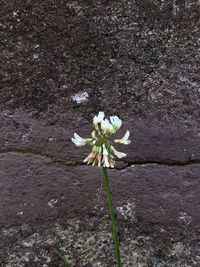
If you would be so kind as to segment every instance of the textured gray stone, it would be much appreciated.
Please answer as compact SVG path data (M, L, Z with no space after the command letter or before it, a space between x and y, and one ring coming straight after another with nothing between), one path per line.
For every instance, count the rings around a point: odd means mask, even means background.
M196 0L158 0L78 1L8 1L1 1L0 20L0 117L0 221L1 231L0 254L2 266L59 266L49 250L56 246L60 247L60 240L56 235L66 238L62 231L72 231L68 241L73 247L71 237L80 231L76 238L81 244L89 240L87 248L90 253L83 249L86 258L76 257L75 249L64 248L74 266L92 264L96 266L113 266L110 244L107 252L103 242L108 242L108 228L97 229L98 232L106 231L105 237L95 243L91 233L106 215L105 194L101 192L101 169L85 166L82 161L89 151L90 147L76 148L70 139L75 131L86 137L91 131L91 120L98 111L103 110L109 115L119 115L124 121L120 136L126 129L130 129L132 144L122 149L129 155L122 161L117 162L116 170L110 172L114 200L122 237L127 266L159 266L198 266L199 259L198 240L200 197L199 177L200 153L199 99L200 93L199 68L200 34L199 16L200 2ZM68 222L73 218L76 227L60 226L51 236L51 222ZM78 224L79 219L90 228L83 239L80 234L86 229ZM93 247L97 245L102 246L102 252L96 258ZM38 232L42 231L50 236L51 245ZM134 232L126 243L127 231ZM137 250L134 239L141 248ZM44 251L44 257L37 251ZM142 243L148 244L142 249Z

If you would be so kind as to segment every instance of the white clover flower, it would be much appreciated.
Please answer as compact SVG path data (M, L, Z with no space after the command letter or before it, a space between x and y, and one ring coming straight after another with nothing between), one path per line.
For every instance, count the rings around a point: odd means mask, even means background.
M115 165L114 156L116 156L121 159L127 155L121 152L117 151L112 144L112 140L110 140L110 136L117 132L120 128L123 122L116 116L111 116L109 123L108 119L104 119L105 115L104 112L99 112L98 115L93 118L93 123L95 130L91 134L91 138L81 138L78 134L74 133L74 138L71 139L73 143L77 146L82 146L88 144L92 144L92 151L84 160L85 163L99 166L108 167L114 168ZM126 144L130 144L131 141L128 139L130 135L130 131L127 131L123 138L114 140L114 142L119 143Z

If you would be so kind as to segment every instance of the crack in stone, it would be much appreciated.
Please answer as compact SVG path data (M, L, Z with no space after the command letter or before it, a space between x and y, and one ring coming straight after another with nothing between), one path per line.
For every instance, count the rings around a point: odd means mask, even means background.
M190 159L182 161L173 160L169 161L171 160L166 161L162 160L154 160L148 159L150 160L138 160L128 161L124 160L123 162L127 165L120 167L116 168L119 170L123 170L127 168L131 167L135 165L155 165L170 166L168 167L175 166L182 166L195 165L200 164L200 159Z
M5 156L11 155L18 156L23 156L30 157L38 159L42 161L42 160L49 164L57 164L55 163L61 164L65 166L77 166L84 165L84 163L78 161L57 159L56 157L50 155L44 154L40 152L35 152L31 150L26 149L24 150L6 150L0 151L0 157Z
M22 156L30 157L45 161L48 164L60 164L66 166L75 166L73 167L82 166L87 166L83 161L71 160L65 160L57 158L54 156L49 155L39 152L35 152L29 149L16 150L6 149L8 150L4 150L0 151L0 157L11 155ZM149 159L142 159L138 160L125 160L117 161L126 164L123 166L118 166L116 165L115 169L120 171L136 165L142 165L140 166L147 165L152 165L173 166L186 166L191 165L200 164L200 159L189 159L180 161L174 160L170 160L164 161L166 160L153 159L155 160Z

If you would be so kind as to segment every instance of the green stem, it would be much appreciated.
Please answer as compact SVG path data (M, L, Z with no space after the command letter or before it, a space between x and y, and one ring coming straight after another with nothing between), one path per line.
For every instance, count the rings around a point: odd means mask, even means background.
M105 167L103 167L103 172L105 184L106 191L107 197L108 206L109 210L109 214L111 219L112 229L112 233L115 249L116 258L117 258L118 267L122 267L120 252L119 237L118 239L117 226L114 211L112 200L112 194L110 188L109 178L107 172L107 168Z
M66 267L70 267L71 265L70 266L64 256L62 256L55 248L54 250L55 254L60 258Z

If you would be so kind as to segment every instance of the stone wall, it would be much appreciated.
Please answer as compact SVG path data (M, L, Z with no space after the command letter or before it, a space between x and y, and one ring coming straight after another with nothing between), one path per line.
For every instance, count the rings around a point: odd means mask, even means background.
M84 136L90 134L92 117L102 110L107 114L120 116L124 122L120 135L128 128L131 133L132 144L123 149L129 155L122 161L117 162L116 170L110 172L113 194L119 220L123 223L145 229L156 234L159 229L186 236L196 235L200 222L200 141L199 109L200 101L200 52L200 1L164 0L72 1L16 1L1 1L0 20L0 55L0 182L1 186L0 203L0 227L19 226L25 224L47 224L53 221L65 221L71 218L85 216L95 216L100 218L106 214L104 192L100 194L102 181L100 169L86 166L81 162L88 153L91 147L76 148L70 140L74 132Z

